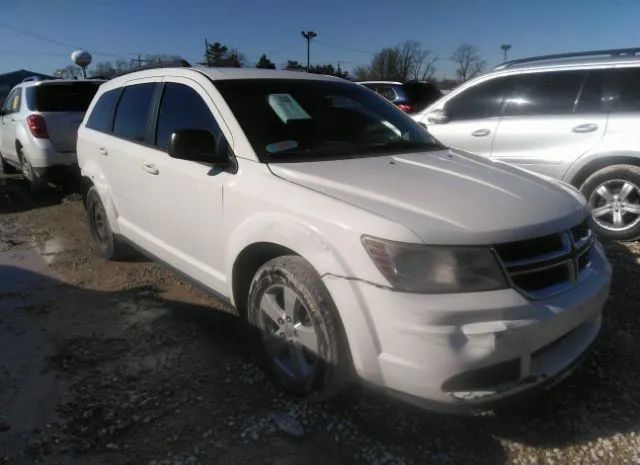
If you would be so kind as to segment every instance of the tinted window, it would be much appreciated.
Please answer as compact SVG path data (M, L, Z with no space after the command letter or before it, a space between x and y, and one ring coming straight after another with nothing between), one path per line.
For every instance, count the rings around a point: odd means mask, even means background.
M404 85L404 90L409 101L409 102L415 106L416 111L422 110L442 96L442 93L433 85L429 83L409 83Z
M151 109L151 105L156 87L156 83L144 83L125 87L116 111L113 130L114 134L119 136L137 141L144 141L145 139L147 124Z
M514 77L513 91L506 100L505 115L535 115L572 113L583 81L586 75L584 71L566 71L553 73L537 73L521 75Z
M88 119L86 126L96 130L109 133L112 131L113 121L113 113L119 97L121 89L114 89L102 94L96 103Z
M392 87L390 86L377 86L376 91L378 94L391 101L395 100L397 97L396 93Z
M220 134L220 130L211 112L204 101L196 91L185 85L173 83L167 83L164 88L158 119L156 137L156 146L167 150L172 132L182 129L205 129L211 131L217 138Z
M640 111L640 68L628 68L626 69L619 69L612 72L612 94L613 98L612 107L612 111Z
M42 84L28 88L26 97L27 99L27 105L30 110L45 112L85 112L96 93L101 82L84 82L80 81L71 83L50 83Z
M606 105L604 97L604 83L605 73L602 71L594 71L589 73L582 87L574 111L577 113L602 112L606 112Z
M474 86L455 97L446 103L445 109L450 120L458 120L475 119L493 117L500 115L504 97L509 90L511 79L507 77L489 80Z
M3 109L5 114L8 114L13 112L12 108L17 94L18 89L16 89L10 93L7 97L6 101L4 103Z
M440 147L429 134L409 117L359 85L347 82L300 79L241 79L216 81L216 86L228 104L261 161L294 161L316 159L361 157L403 152L432 150Z

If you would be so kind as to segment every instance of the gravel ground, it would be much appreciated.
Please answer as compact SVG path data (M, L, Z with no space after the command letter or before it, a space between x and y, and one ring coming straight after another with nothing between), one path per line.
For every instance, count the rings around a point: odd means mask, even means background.
M282 393L263 371L240 319L228 308L187 285L167 269L143 259L109 264L94 253L84 222L82 204L76 194L57 191L38 198L31 197L18 178L0 175L0 464L120 464L177 465L254 463L487 464L640 464L640 356L636 350L640 327L638 315L640 248L636 243L609 243L605 245L614 267L614 283L605 313L603 330L589 359L562 383L543 393L478 417L448 416L422 411L359 387L328 403L310 404Z

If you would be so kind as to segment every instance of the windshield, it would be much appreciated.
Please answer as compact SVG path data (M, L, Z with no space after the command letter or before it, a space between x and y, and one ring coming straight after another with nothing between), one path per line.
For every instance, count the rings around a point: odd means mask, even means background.
M41 84L28 88L27 95L27 104L29 109L33 111L48 112L85 112L102 82L92 81L78 82L66 82Z
M262 162L279 161L292 161L363 156L442 148L422 127L371 91L361 86L347 82L295 79L245 79L217 81L215 85L225 99L247 136L255 151Z

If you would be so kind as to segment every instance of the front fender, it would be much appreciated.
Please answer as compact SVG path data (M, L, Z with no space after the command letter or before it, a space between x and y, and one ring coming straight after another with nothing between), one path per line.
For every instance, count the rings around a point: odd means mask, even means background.
M110 189L103 172L99 165L90 159L86 159L82 165L81 170L81 175L91 180L92 184L96 189L105 208L110 226L114 234L120 234L119 226L117 221L118 213L112 198Z
M229 233L230 238L225 257L225 270L228 277L228 285L229 295L233 295L233 284L232 279L235 260L245 248L260 242L268 242L288 248L306 259L320 275L328 273L343 275L348 273L348 265L338 252L317 228L293 216L277 213L266 213L250 217L241 223Z

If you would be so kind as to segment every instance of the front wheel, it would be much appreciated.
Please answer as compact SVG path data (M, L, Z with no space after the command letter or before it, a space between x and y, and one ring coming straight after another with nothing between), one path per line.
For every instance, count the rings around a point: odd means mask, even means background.
M346 342L335 306L319 275L305 260L297 256L286 256L273 259L259 269L252 281L248 302L248 322L260 331L262 345L267 365L279 383L294 394L317 400L331 397L347 386L352 378Z
M591 175L581 186L581 191L587 200L592 213L594 230L602 237L618 240L633 240L640 237L640 167L629 165L615 165L600 170Z

